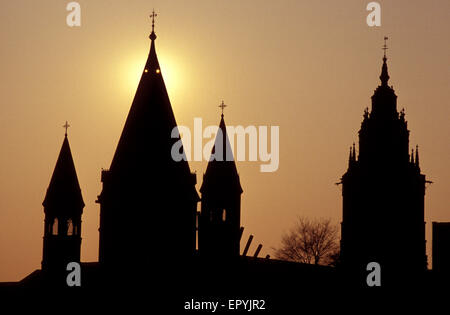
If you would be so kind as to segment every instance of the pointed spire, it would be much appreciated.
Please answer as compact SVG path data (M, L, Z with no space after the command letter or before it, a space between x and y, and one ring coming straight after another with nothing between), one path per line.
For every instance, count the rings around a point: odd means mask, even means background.
M175 161L171 155L172 146L178 140L171 137L171 133L177 126L176 121L159 64L155 46L154 36L152 36L150 51L130 109L109 170L110 174L116 174L117 178L121 176L128 178L137 185L135 178L141 178L145 172L152 172L153 177L163 181L169 178L179 182L180 190L187 191L188 196L198 200L198 196L194 186L187 160ZM164 165L157 172L154 171L154 165ZM114 182L118 185L123 185L123 180ZM157 15L153 11L152 18Z
M412 165L413 163L414 165L414 149L411 149L410 161Z
M66 131L63 143L47 190L45 198L43 203L44 207L48 207L60 211L70 211L70 209L83 208L84 204L79 183L78 180L74 163ZM66 123L65 128L69 125Z
M149 73L154 75L158 75L161 73L159 64L158 59L156 53L155 44L155 40L157 37L154 31L154 24L155 18L157 15L153 9L151 16L150 14L150 18L152 19L152 31L149 37L151 40L151 45L148 59L147 60L144 70L144 74L148 74Z
M223 114L222 112L218 131L213 149L212 148L211 157L208 163L207 168L203 177L203 182L200 191L202 194L208 191L215 191L218 193L222 193L228 191L237 191L242 194L242 188L240 184L240 181L230 143L227 132ZM226 106L223 101L219 107L223 108ZM221 146L222 150L218 150Z
M129 167L136 166L135 159L141 159L143 163L150 160L151 155L154 159L160 155L155 155L152 147L148 141L164 141L164 145L168 146L168 152L170 152L170 140L165 139L176 126L176 122L172 108L161 71L156 51L154 29L152 25L151 45L148 57L134 98L113 159L110 169L112 171L119 169L126 173L130 172ZM152 24L156 13L152 12ZM186 163L181 163L188 167Z
M416 145L415 158L415 164L418 168L419 166L419 156L418 145Z
M387 41L388 37L384 37L384 41L385 41L383 48L384 52L383 60L382 71L380 77L380 81L381 79L382 86L387 86L388 81L390 77L389 78L387 65L386 60L387 62L386 52L387 48L388 50L386 43L386 39Z

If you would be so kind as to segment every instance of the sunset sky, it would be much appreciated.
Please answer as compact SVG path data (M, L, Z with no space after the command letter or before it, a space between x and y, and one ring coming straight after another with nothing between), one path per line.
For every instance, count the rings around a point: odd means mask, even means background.
M42 204L64 136L63 124L69 120L69 139L85 203L82 227L82 261L98 261L99 205L94 202L101 190L100 171L109 167L149 51L151 24L149 15L154 7L158 14L156 21L156 50L178 124L193 128L194 117L202 117L204 126L217 125L221 119L219 105L222 99L229 105L225 110L226 125L280 126L280 168L274 173L259 172L260 162L239 162L237 166L243 189L241 214L245 240L253 233L252 255L258 243L263 244L262 255L272 254L283 233L290 229L297 216L331 218L336 225L341 220L342 202L340 187L335 185L346 170L349 146L356 141L365 106L370 108L370 98L378 85L381 68L383 37L388 36L388 62L390 81L398 96L398 110L405 108L410 133L410 148L419 145L421 170L433 184L427 186L425 201L429 263L431 268L431 221L450 221L450 102L450 1L381 1L381 27L369 27L366 23L368 1L286 1L215 1L81 0L81 27L69 28L66 23L68 0L16 1L1 1L0 103L0 281L17 281L39 268L41 263L44 214ZM206 162L190 162L191 170L197 172L197 189L200 185Z

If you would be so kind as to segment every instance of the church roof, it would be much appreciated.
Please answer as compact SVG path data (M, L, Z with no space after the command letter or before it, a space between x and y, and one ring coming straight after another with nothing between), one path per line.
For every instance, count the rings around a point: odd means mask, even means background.
M119 169L130 165L131 160L135 159L137 154L149 154L153 153L157 154L157 148L152 149L149 147L155 144L151 139L158 140L161 136L170 138L170 131L177 126L165 85L156 53L155 44L156 35L152 31L150 50L146 64L144 69L132 104L111 165L110 170L115 171Z
M212 150L210 161L208 163L206 171L203 177L203 181L200 190L201 193L212 192L216 193L234 191L243 192L233 155L227 132L223 114L222 114L220 123L214 146Z
M78 179L68 140L67 134L66 132L64 139L50 182L43 202L43 206L57 209L58 211L77 208L78 210L83 208L84 204Z
M193 198L198 200L198 195L195 189L195 183L188 164L187 160L175 161L171 154L172 146L180 139L172 137L172 132L177 125L163 77L163 71L160 67L155 46L156 35L153 28L150 37L151 41L150 50L138 87L129 112L111 164L110 169L111 176L117 178L116 184L124 179L129 182L136 184L146 182L149 186L158 183L160 187L173 186L174 184Z

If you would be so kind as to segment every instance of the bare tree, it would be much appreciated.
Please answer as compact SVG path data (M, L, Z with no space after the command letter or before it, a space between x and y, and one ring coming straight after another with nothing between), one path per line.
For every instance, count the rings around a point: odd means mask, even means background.
M339 255L338 234L338 230L337 226L332 224L330 219L310 220L304 217L299 217L295 225L289 232L282 236L281 247L275 250L275 257L279 259L299 262L311 264L336 265Z

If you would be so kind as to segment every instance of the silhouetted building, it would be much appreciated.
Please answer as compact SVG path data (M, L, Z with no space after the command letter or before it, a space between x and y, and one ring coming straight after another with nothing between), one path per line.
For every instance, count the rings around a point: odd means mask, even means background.
M239 250L240 238L240 207L242 190L239 177L227 133L223 113L222 113L218 131L215 142L207 168L205 173L200 191L202 195L200 220L199 221L199 254L203 256L210 256L224 259L231 258L237 258L240 254Z
M207 297L226 297L257 298L267 302L268 312L288 306L299 307L298 298L333 296L337 294L354 297L343 289L355 285L347 278L346 268L312 265L257 257L261 248L260 244L252 257L246 255L252 236L240 256L241 185L222 113L218 131L200 190L202 195L201 210L198 220L198 253L196 249L196 234L197 204L200 200L196 190L196 175L192 173L185 158L180 160L172 152L175 147L184 154L183 147L178 144L180 137L155 50L156 37L152 23L150 52L109 170L103 170L101 174L103 189L97 200L100 205L99 262L80 263L81 288L69 286L67 282L67 262L80 262L81 218L84 204L67 136L67 122L64 141L43 203L45 216L42 270L36 270L20 282L0 284L0 288L50 288L50 291L38 290L46 301L59 293L73 305L93 298L99 307L114 306L119 299L128 306L136 302L146 302L145 307L182 309L182 304L193 297L203 300ZM409 133L403 111L398 112L394 90L388 86L389 75L384 55L380 84L373 95L371 113L366 109L359 133L359 154L357 158L355 144L350 150L348 170L342 177L343 211L341 249L341 262L348 270L365 273L368 262L378 262L382 269L382 284L386 283L386 275L407 275L413 270L413 277L426 269L424 208L425 176L420 171L418 150L409 154ZM449 265L450 223L433 223L433 266L439 269ZM55 280L62 285L53 291ZM429 277L435 284L438 277ZM292 290L292 283L301 285ZM365 281L356 284L365 286Z
M195 252L196 243L195 234L196 209L199 198L195 188L196 175L192 173L186 160L176 161L171 156L172 145L180 138L171 137L172 131L177 125L164 82L155 49L156 36L152 25L150 52L109 170L103 170L101 176L103 188L97 202L100 203L100 223L99 262L104 265L115 265L121 268L128 263L133 264L133 270L139 270L138 265L146 266L164 256L165 263L192 256Z
M432 267L433 271L444 272L450 273L450 222L432 222Z
M65 271L68 262L80 262L81 234L81 218L84 206L83 200L66 132L64 139L48 189L43 203L45 215L44 226L42 269L46 271L57 272Z
M409 132L403 109L399 114L397 110L397 97L392 87L388 86L389 79L386 54L384 55L381 76L380 74L381 85L377 87L372 98L372 108L370 112L366 108L359 133L359 153L357 158L354 144L350 151L348 170L342 177L343 213L341 236L341 257L342 263L353 270L365 273L367 264L372 261L380 263L383 275L407 273L411 271L420 272L426 270L427 262L425 239L424 205L425 183L425 175L420 173L418 148L409 155Z

